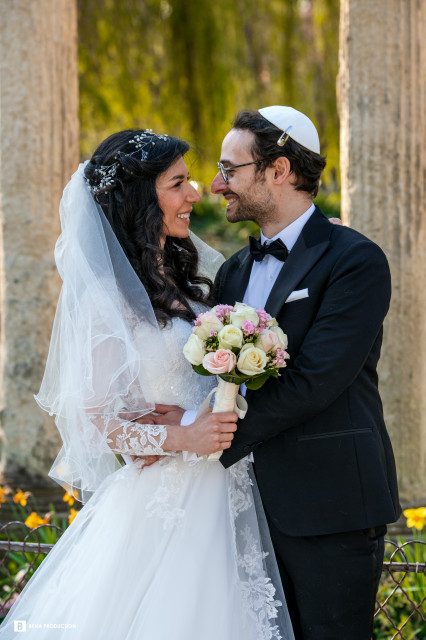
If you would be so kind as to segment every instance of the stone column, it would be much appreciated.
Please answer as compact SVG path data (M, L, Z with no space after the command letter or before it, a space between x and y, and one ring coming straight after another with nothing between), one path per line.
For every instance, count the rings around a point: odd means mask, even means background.
M0 115L0 308L1 314L0 361L0 402L2 437L2 471L7 480L17 486L27 486L47 481L46 473L58 449L59 439L52 419L39 409L32 396L38 391L46 359L56 303L60 286L53 259L54 244L59 232L58 206L63 188L78 164L79 154L77 45L77 13L76 0L0 0L0 82L1 92Z
M344 222L371 238L383 248L389 259L393 281L393 297L390 312L385 325L385 336L379 373L386 420L396 453L402 502L426 504L426 289L424 285L426 274L426 66L426 2L417 0L341 0L340 63L338 93L341 127L342 216Z

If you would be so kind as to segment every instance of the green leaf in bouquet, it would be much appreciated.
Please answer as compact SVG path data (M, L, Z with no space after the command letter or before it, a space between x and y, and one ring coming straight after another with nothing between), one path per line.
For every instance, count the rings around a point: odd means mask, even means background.
M253 378L249 379L246 383L247 388L251 390L259 390L268 379L269 377L273 377L278 378L278 374L277 370L273 369L269 369L263 373L253 377Z
M192 365L193 370L198 374L206 376L210 376L214 375L206 370L203 366L204 365Z
M251 378L249 376L236 373L231 373L229 374L221 374L219 377L225 381L228 382L238 385L240 385L244 383Z

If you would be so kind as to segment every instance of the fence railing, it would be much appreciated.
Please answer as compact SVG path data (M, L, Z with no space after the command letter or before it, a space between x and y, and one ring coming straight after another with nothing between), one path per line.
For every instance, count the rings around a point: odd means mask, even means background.
M386 540L385 558L378 595L376 601L377 605L375 614L374 635L375 640L392 640L396 639L405 640L426 640L426 542L421 540L412 540L401 542Z
M373 640L426 640L426 542L419 540L400 542L386 540L385 559L376 605ZM0 618L4 617L45 556L55 545L45 540L55 540L63 533L60 528L46 523L33 529L18 521L8 523L0 527Z

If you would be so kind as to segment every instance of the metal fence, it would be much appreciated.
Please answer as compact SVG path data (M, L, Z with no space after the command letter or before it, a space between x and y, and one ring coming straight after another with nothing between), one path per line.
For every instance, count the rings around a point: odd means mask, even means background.
M374 634L373 638L377 640L391 640L395 639L406 640L426 640L426 542L421 540L411 540L399 543L392 541L386 540L385 558L378 595L376 600L377 606L375 614Z
M386 540L385 560L378 595L375 615L373 640L426 640L426 541L414 540L399 543ZM4 617L45 556L54 546L48 539L57 539L63 531L58 527L51 525L41 525L33 529L17 521L0 526L0 618Z

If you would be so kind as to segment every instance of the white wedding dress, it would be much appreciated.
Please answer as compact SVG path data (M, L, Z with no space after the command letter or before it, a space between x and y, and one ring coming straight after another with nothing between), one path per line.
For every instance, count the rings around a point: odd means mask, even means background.
M277 584L278 573L256 490L250 478L250 463L244 459L226 471L219 462L202 461L192 465L183 461L182 454L166 456L151 466L140 470L133 462L108 476L60 539L30 581L0 628L0 638L41 638L91 640L240 640L294 639L281 589ZM214 379L195 374L181 352L191 330L189 323L175 318L162 332L169 354L169 363L152 363L151 390L156 403L178 404L187 410L197 408L214 385ZM120 442L122 453L128 453L136 442L148 452L158 451L165 437L165 428L135 425L135 430ZM26 634L14 631L14 621L26 622Z

